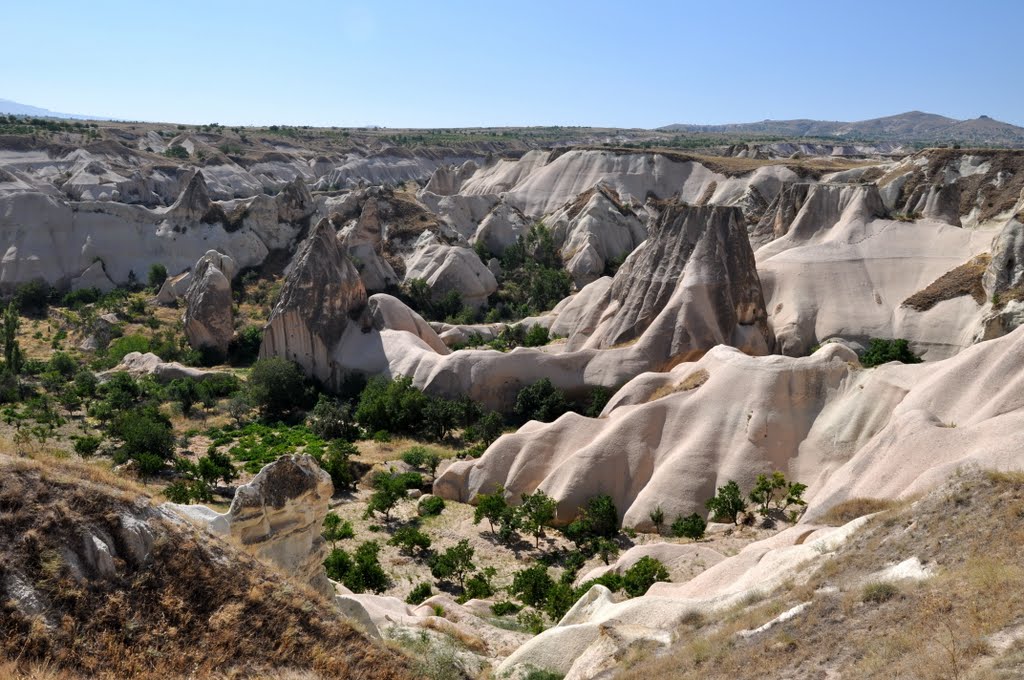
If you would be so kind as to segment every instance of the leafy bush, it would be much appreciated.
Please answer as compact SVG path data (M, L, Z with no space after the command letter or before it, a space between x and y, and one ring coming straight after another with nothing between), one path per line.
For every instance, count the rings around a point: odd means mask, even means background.
M461 590L465 591L464 584L465 577L476 568L473 559L475 551L469 544L468 540L462 539L455 546L448 548L445 552L435 555L430 561L431 575L438 579L457 582Z
M498 412L490 411L479 418L476 423L468 427L464 433L464 438L469 441L479 441L485 450L492 443L503 433L505 425L504 419Z
M476 572L466 580L464 593L462 597L463 601L471 599L485 599L493 596L495 592L492 582L493 577L497 574L495 567L488 567L480 571Z
M342 582L346 576L352 569L352 560L348 553L343 550L338 548L333 548L324 562L325 570L329 578L335 581Z
M367 429L374 432L411 433L415 432L423 419L423 411L428 400L424 394L413 386L411 378L403 377L393 380L377 376L370 380L361 394L355 413L356 420Z
M157 263L152 265L149 270L147 279L149 287L155 290L159 289L161 287L168 277L168 273L166 267L162 264Z
M170 459L174 453L175 442L170 420L158 413L154 407L144 407L125 411L116 416L110 427L110 433L122 441L119 453L122 459L134 458L138 459L144 455L152 455L164 460Z
M23 314L28 315L41 314L47 307L52 291L51 286L42 279L36 279L18 285L15 292L15 303L19 311Z
M514 411L523 420L536 420L544 422L551 422L569 410L569 405L563 392L554 387L549 378L544 378L521 389L517 396Z
M337 541L354 538L354 530L351 522L342 518L332 511L328 513L324 520L321 534L324 540L331 542L333 548Z
M598 418L611 398L613 394L610 390L602 387L596 387L591 391L586 403L583 415L592 418Z
M389 541L389 545L398 546L401 552L408 554L412 554L417 552L421 554L429 549L432 542L428 535L424 533L416 526L411 524L402 527L395 531L392 537Z
M680 516L672 523L671 528L672 534L677 537L684 537L696 540L703 538L707 525L706 521L700 514L694 513L688 516Z
M98 450L102 440L98 437L93 435L83 435L74 438L74 451L83 458L93 456Z
M559 621L572 607L578 599L577 593L570 584L562 582L555 582L548 591L544 609L545 613L550 617L552 621Z
M758 512L763 515L767 515L772 507L783 512L791 505L806 505L801 496L806 489L806 485L794 482L787 482L784 473L776 471L770 476L762 474L758 475L754 487L748 497L757 507Z
M360 545L353 555L351 567L342 579L342 583L355 593L361 593L368 590L377 593L381 593L389 587L391 581L379 563L380 545L375 541L369 541Z
M441 514L445 507L445 502L443 498L431 495L423 498L418 505L418 513L423 516L436 516Z
M503 601L495 602L490 608L492 613L497 616L505 616L518 613L523 608L512 601L505 600Z
M62 305L75 309L80 308L86 305L95 303L101 298L101 292L96 288L87 288L69 292L64 295L61 301Z
M247 326L234 336L228 346L228 359L231 364L237 366L249 365L258 359L260 347L262 343L263 332L260 326Z
M546 345L550 342L550 338L548 329L541 325L537 324L530 327L526 334L523 342L523 346L528 347L537 347Z
M431 584L426 582L423 582L414 587L410 592L405 601L409 604L414 605L418 605L433 595Z
M314 408L307 419L308 428L316 435L325 440L342 439L353 441L359 437L360 431L353 418L350 405L332 398L325 394L321 394Z
M652 584L659 581L669 581L668 571L660 561L648 556L644 556L622 574L623 589L632 597L637 597L645 594Z
M869 346L860 357L861 364L866 368L880 365L892 361L914 364L922 361L920 357L916 355L910 350L908 341L904 339L882 339L874 338L870 340Z
M649 517L659 535L661 532L661 527L663 526L665 519L664 511L660 505L650 512Z
M172 146L168 146L163 153L166 157L181 160L189 160L189 152L183 147L179 145L174 145Z
M514 573L512 583L509 587L509 592L517 597L524 604L541 609L547 600L548 594L555 583L548 573L548 567L541 563L537 563Z
M314 456L321 468L327 472L331 477L335 492L354 489L356 483L357 474L351 461L351 457L358 454L358 450L352 443L340 439L336 439L328 444L325 451L320 456Z
M278 357L257 360L251 368L247 383L247 394L252 403L263 412L264 416L271 419L284 417L296 407L304 405L308 398L306 379L300 369L295 363Z
M738 517L746 508L746 503L743 499L738 484L731 479L726 485L718 488L716 496L708 500L705 505L710 512L712 520L716 522L723 522L738 523Z

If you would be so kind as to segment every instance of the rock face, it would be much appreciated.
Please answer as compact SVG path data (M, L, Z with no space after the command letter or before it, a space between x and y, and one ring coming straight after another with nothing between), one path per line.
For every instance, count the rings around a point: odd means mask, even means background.
M211 530L229 537L245 551L264 562L272 564L291 577L309 584L324 595L333 595L333 589L322 565L327 553L326 545L320 534L323 521L328 512L328 502L334 491L330 476L308 455L282 456L267 466L248 484L239 487L227 513L214 517L210 522Z
M570 333L568 350L585 347L603 349L636 341L642 351L668 365L696 358L716 344L728 344L758 355L769 352L774 344L768 324L759 278L739 209L714 206L693 207L678 203L669 203L651 228L650 238L623 263L601 303L597 303L592 314L581 317Z
M552 229L552 234L561 251L565 266L579 288L603 275L612 261L620 261L649 236L644 224L634 211L622 203L614 191L601 184L580 196L545 221Z
M407 269L404 279L422 279L427 282L433 295L439 298L450 292L460 293L464 304L474 307L481 307L486 301L488 296L497 289L497 282L492 272L482 263L477 255L472 249L459 246L450 246L433 242L428 237L422 245L418 243L414 253L406 262Z
M211 249L198 261L192 273L191 282L184 296L186 308L183 316L184 330L190 345L194 348L207 348L215 350L222 356L226 354L234 332L232 306L231 280L237 272L237 266L231 258Z
M943 359L970 345L982 305L966 293L921 310L902 303L989 248L992 231L963 228L930 219L902 221L885 217L886 209L878 188L873 185L819 184L805 187L792 187L783 192L772 217L772 238L756 251L757 265L771 322L779 345L777 350L792 356L804 355L813 346L836 336L864 343L871 337L909 339L914 350L928 359Z
M263 358L276 356L295 361L309 374L329 386L338 386L344 375L343 368L332 354L334 347L354 317L366 305L367 295L359 274L345 253L330 222L323 218L297 250L277 303L265 328L260 354Z
M667 518L704 511L704 501L730 479L749 490L758 474L778 470L808 485L808 521L821 516L830 506L852 497L896 498L930 488L961 466L972 463L991 468L1019 467L1019 452L1024 441L1024 327L1008 335L975 345L947 360L910 365L891 363L865 371L852 351L838 343L828 343L809 358L753 357L725 347L716 347L697 362L678 366L670 372L642 374L622 388L597 420L570 413L549 424L530 422L516 433L500 437L479 460L453 462L435 481L434 494L466 502L503 484L512 499L540 488L558 501L557 522L569 522L590 496L611 494L626 526L650 529L649 512L661 505Z

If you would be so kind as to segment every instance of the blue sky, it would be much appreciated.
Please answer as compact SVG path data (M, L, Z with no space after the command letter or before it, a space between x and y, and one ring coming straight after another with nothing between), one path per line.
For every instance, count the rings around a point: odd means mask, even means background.
M198 123L416 126L579 125L653 127L676 122L722 123L791 118L858 120L918 109L964 119L982 114L1024 126L1024 53L1020 48L1024 3L1016 0L843 2L819 1L650 2L478 1L192 1L38 1L5 3L0 97L59 111L128 119Z

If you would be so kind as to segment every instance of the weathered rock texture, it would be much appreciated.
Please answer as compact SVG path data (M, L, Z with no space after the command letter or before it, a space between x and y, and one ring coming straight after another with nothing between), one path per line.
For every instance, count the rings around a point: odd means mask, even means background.
M207 348L215 350L222 356L226 353L234 332L232 304L231 280L237 272L237 266L231 258L211 249L198 261L192 273L191 282L184 296L186 308L183 316L184 330L189 343L194 348Z
M603 349L636 341L638 350L667 365L696 358L716 344L728 344L756 354L768 353L773 345L756 266L739 209L716 206L694 207L678 203L669 203L651 228L650 238L622 264L603 300L570 331L568 350L585 347Z
M228 511L212 519L210 529L227 536L244 550L264 562L271 564L295 579L309 584L324 595L333 595L333 589L322 565L328 551L320 531L328 510L328 502L334 490L330 477L309 455L283 456L267 466L249 483L238 488Z

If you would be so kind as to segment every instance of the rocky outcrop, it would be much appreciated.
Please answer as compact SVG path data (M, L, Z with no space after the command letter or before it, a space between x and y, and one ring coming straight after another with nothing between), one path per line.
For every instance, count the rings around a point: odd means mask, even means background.
M559 247L565 267L579 288L605 274L609 265L614 262L620 262L648 236L644 223L631 208L623 204L615 193L609 188L600 185L586 192L544 221L551 227L554 240Z
M192 272L191 282L184 296L185 310L183 317L184 331L190 345L197 349L212 349L222 356L226 355L234 330L233 320L231 280L237 272L237 267L233 259L211 249L198 261Z
M283 285L279 299L265 327L260 353L263 358L277 356L296 362L311 376L330 386L339 386L345 372L333 354L334 346L367 302L366 292L359 274L344 251L330 222L324 218L313 229L305 241L299 246Z
M782 353L795 356L804 355L815 345L838 336L866 344L869 338L908 338L914 351L928 359L943 359L971 344L981 305L970 296L951 298L924 310L902 304L953 270L988 250L992 232L962 228L930 219L889 219L879 190L875 185L820 184L803 187L795 185L783 192L774 212L772 238L756 251L757 265L771 322Z
M164 362L157 354L149 353L131 352L126 354L120 363L113 368L98 374L100 381L107 380L116 372L126 372L136 377L153 376L159 383L166 383L180 379L187 379L198 381L230 375L224 372L204 370L186 366L178 362Z
M454 292L460 295L464 304L473 307L479 307L485 304L488 296L497 290L497 282L493 274L481 261L474 250L464 247L446 245L438 242L428 234L423 234L413 253L406 261L405 280L422 279L426 282L435 298L440 298L449 293Z
M602 302L596 304L591 314L581 316L569 336L568 350L586 347L603 349L634 342L656 362L668 365L696 358L715 345L728 344L753 354L767 354L773 346L756 266L739 209L714 206L695 207L671 202L652 225L649 239L632 253L618 270Z
M114 337L118 327L119 320L115 314L111 313L107 313L96 317L87 333L80 343L78 348L84 351L95 351L99 349L105 349Z
M274 198L278 213L278 222L296 224L307 220L314 214L316 207L312 195L302 177L297 177L284 186L282 190Z
M230 539L245 551L262 561L271 564L292 578L307 583L324 595L333 595L334 591L322 565L327 553L326 545L320 534L323 521L328 512L328 502L334 490L330 477L308 454L282 457L263 468L251 482L238 488L228 511L211 519L209 525L211 530Z
M503 484L512 500L539 487L558 501L557 522L569 522L590 496L611 494L626 526L651 529L649 513L660 505L668 518L705 511L704 501L729 480L736 480L744 490L751 488L757 475L779 469L808 486L808 520L821 517L832 505L854 497L899 498L931 487L965 464L1001 469L1018 465L1024 430L1024 327L1006 336L975 345L944 361L908 365L892 363L869 370L861 369L851 349L829 342L809 358L751 357L726 347L717 347L697 362L681 365L669 372L641 374L616 393L598 420L570 413L549 424L529 423L517 432L500 438L477 460L455 462L437 477L434 494L466 502Z

